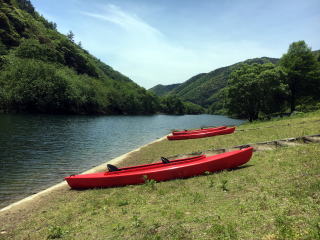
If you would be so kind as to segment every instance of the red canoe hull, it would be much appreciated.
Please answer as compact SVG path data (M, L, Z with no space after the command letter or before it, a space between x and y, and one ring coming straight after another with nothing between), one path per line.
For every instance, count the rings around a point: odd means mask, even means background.
M157 167L161 167L165 164L162 162L155 162L157 163L146 164L133 166L129 167L120 168L118 169L122 171L126 170L126 172L132 171L136 171L142 169L149 169ZM189 161L193 161L202 159L206 157L206 155L197 155L199 156L195 156L181 159L170 160L170 163L168 164L175 164Z
M194 130L178 131L176 131L172 132L172 135L181 135L190 134L197 133L208 132L220 130L227 128L226 126L220 126L222 127L210 128L200 129Z
M235 131L235 127L231 127L233 128L227 128L215 131L207 132L196 133L192 134L178 135L173 135L167 136L167 139L170 140L178 140L193 139L209 137L219 135L231 134L232 133Z
M253 148L248 148L220 154L195 160L165 164L157 167L153 167L141 168L137 170L128 170L113 172L106 172L71 176L65 178L71 188L79 189L96 188L121 186L144 183L146 179L152 179L156 181L163 181L180 178L185 178L200 175L206 172L213 172L237 167L248 162L252 156Z

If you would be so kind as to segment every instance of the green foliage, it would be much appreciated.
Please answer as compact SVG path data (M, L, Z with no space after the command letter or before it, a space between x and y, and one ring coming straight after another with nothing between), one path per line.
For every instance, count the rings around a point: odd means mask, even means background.
M62 228L63 227L57 226L51 226L51 228L50 226L48 230L49 232L49 233L47 237L47 239L59 239L63 237L66 233L69 233Z
M5 45L0 41L0 56L3 55L5 55L7 53L7 49ZM0 65L1 67L1 63Z
M232 224L227 224L213 223L209 229L208 231L211 236L215 238L213 239L226 240L233 240L238 239L238 237L236 227Z
M226 106L226 102L227 96L226 98L227 93L227 89L226 87L219 90L219 91L212 96L213 101L211 105L209 106L208 111L209 113L214 114L220 114L224 115L227 114Z
M228 180L224 179L221 181L221 186L220 186L222 191L226 192L230 190L227 188L227 186Z
M6 68L0 72L0 86L2 90L0 98L2 100L0 103L2 108L8 111L13 109L19 111L44 112L48 111L51 112L59 112L63 109L66 109L69 102L69 92L70 90L66 81L68 80L57 74L55 67L39 61L31 60L26 61L15 58L11 58L6 64Z
M189 101L200 105L203 107L208 108L208 112L212 114L229 114L227 106L227 83L232 73L242 67L243 63L248 65L269 63L278 64L279 59L262 57L248 60L229 66L217 69L211 72L199 74L193 77L181 84L162 86L164 85L158 85L150 89L158 95L163 96L172 94L177 96L183 101ZM289 65L291 64L295 70L303 69L308 70L306 63L314 62L314 59L318 61L311 69L300 75L306 79L299 85L298 90L302 95L297 97L297 102L301 107L301 98L307 96L312 96L314 102L319 101L320 97L320 69L319 65L320 59L319 51L311 52L302 40L301 43L293 44L295 48L301 48L302 50L289 51L297 54L298 61L290 62L289 57L287 57ZM283 62L283 56L281 67L265 72L263 77L268 78L267 82L272 84L273 92L288 92L285 94L275 95L266 94L264 103L261 107L262 111L258 113L258 117L269 118L272 113L284 110L288 106L281 104L272 104L274 96L283 104L284 99L289 92L292 96L289 84L293 80L290 80L292 75ZM281 78L281 84L277 85L277 79ZM287 101L292 101L287 98ZM237 114L232 115L237 117Z
M74 34L71 30L66 34L68 35L66 35L69 40L73 42L74 40Z
M0 28L4 30L9 31L11 30L11 27L9 23L9 19L8 18L4 12L0 12Z
M79 75L73 70L61 65L56 65L36 59L26 58L23 59L15 56L5 58L4 70L0 72L0 109L7 111L30 112L55 113L106 114L148 114L156 112L159 108L157 100L155 96L143 89L138 90L130 88L130 84L126 83L112 85L99 80L84 74ZM37 51L30 51L33 53Z
M172 90L176 88L180 85L182 84L178 84L164 85L159 84L155 86L148 90L150 91L157 95L158 96L163 96L170 92Z
M19 7L20 8L33 15L35 14L35 10L30 0L16 0L17 3Z
M314 99L314 98L310 96L308 97L303 97L299 99L299 103L296 107L296 111L301 112L310 112L315 111L320 109L320 102L315 100Z
M288 75L287 82L290 92L290 103L291 111L292 113L295 109L297 101L302 97L312 95L319 99L320 83L319 73L320 73L319 63L317 61L316 57L311 50L304 41L293 42L289 47L288 52L282 56L280 61L280 65L283 66Z
M287 98L288 91L288 87L286 83L286 74L282 68L273 66L269 69L262 71L259 76L262 99L260 102L261 104L261 113L265 114L265 115L269 116L273 113L276 113L284 111L286 106L285 105ZM263 66L265 65L260 65Z
M120 207L129 205L129 202L126 200L119 200L118 205Z
M151 190L155 190L156 188L156 183L157 183L154 179L150 179L144 178L145 184L146 187Z
M81 51L77 45L70 41L66 39L62 39L58 44L58 49L60 50L64 57L64 61L67 66L72 68L76 70L78 74L88 74L89 76L98 77L97 69L90 58L89 58L82 52Z
M12 25L11 25L8 17L6 13L3 8L0 7L0 40L6 45L10 47L13 46L17 46L19 43L19 36Z
M191 102L183 102L180 98L175 95L169 95L161 97L160 98L160 110L162 113L179 115L180 114L201 114L205 112L204 108L198 105Z
M278 238L279 240L292 239L294 238L293 234L293 230L291 226L291 222L289 218L286 216L284 215L280 215L275 218L275 225L278 231Z
M160 105L159 99L153 94L140 87L128 78L97 59L73 42L73 35L71 31L67 36L56 32L56 24L48 21L37 13L29 0L7 1L0 0L0 70L0 110L18 112L69 113L94 114L151 114L159 111Z
M182 114L185 112L185 108L183 102L177 96L173 95L169 95L169 96L162 97L160 101L161 105L161 112L168 114Z
M108 99L110 103L110 108L114 113L121 114L146 114L144 113L151 114L157 112L159 108L159 103L157 97L143 89L137 91L137 92L127 86L128 83L124 84L115 84L115 88L110 90L108 94Z
M195 76L191 78L185 82L181 84L163 85L158 85L148 90L153 92L159 96L175 95L183 101L192 103L197 104L205 109L208 108L208 113L215 114L227 114L226 108L225 97L225 88L227 85L228 79L231 73L235 70L240 68L243 63L251 64L255 63L259 64L270 63L277 63L279 59L262 57L263 58L259 58L251 59L226 67L220 68L208 73L202 73Z
M54 45L52 44L40 44L38 40L34 39L26 39L24 40L23 40L19 47L15 49L15 55L22 58L27 58L36 59L48 62L55 62L64 63L64 58L61 52L57 51Z
M49 21L42 16L37 16L37 19L42 22L43 25L47 28L53 30L57 30L57 24L54 22Z
M222 89L227 86L228 79L231 73L235 70L239 68L244 63L251 64L256 63L260 64L267 63L275 63L279 60L276 59L263 57L264 58L257 58L248 60L225 67L217 69L208 73L202 73L195 76L171 90L169 94L174 94L181 98L182 101L189 101L193 103L198 104L206 108L212 104L216 102L221 100L216 94Z
M270 63L265 64L253 64L251 65L245 64L239 69L233 72L230 77L226 91L226 106L230 114L234 115L241 118L246 118L251 121L259 118L259 114L269 115L273 113L282 111L286 98L287 87L285 83L285 74L282 69Z
M182 103L184 104L185 113L188 114L201 114L205 112L205 109L199 105L195 104L191 102L186 102Z

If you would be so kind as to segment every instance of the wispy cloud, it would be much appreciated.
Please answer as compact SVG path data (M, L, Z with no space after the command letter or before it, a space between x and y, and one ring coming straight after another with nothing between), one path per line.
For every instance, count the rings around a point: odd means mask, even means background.
M103 13L97 14L98 13L84 12L80 12L83 14L87 16L119 25L121 27L129 32L136 31L143 32L141 33L149 34L162 35L161 32L144 21L137 16L124 11L120 8L118 6L111 4L107 4L109 5L102 6Z
M301 1L297 0L269 1L239 1L184 1L183 6L179 1L165 0L160 1L138 0L93 0L89 1L81 0L58 0L54 1L31 0L38 10L52 21L57 22L59 31L66 33L71 29L75 34L76 42L81 41L83 46L93 54L117 70L123 73L139 84L148 88L160 83L167 84L182 82L200 72L208 72L220 67L230 65L249 58L265 56L280 57L287 49L291 42L303 39L314 49L319 49L319 20L319 0Z
M198 42L195 45L186 47L182 42L176 42L172 39L168 39L166 35L156 28L135 14L124 10L117 6L109 4L100 7L98 11L86 12L80 12L85 16L107 22L112 24L108 28L113 27L124 30L123 32L115 31L117 35L111 36L106 33L106 37L95 38L95 46L101 46L99 47L90 46L95 49L94 54L102 57L108 65L112 61L111 65L134 80L139 84L147 88L151 87L157 84L168 84L182 82L186 80L192 76L201 72L207 72L229 64L231 59L232 63L246 59L239 59L239 56L255 57L260 55L265 49L251 42L246 42L238 43L236 47L234 42L227 42L216 44L212 41L200 46ZM115 40L111 43L110 41L106 48L103 39L114 38ZM105 29L95 29L95 32L100 32L100 37Z

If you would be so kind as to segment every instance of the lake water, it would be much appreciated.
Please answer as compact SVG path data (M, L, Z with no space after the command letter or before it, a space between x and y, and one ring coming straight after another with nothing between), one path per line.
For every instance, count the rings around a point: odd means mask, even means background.
M173 129L197 128L204 126L239 125L242 121L216 115L191 115L175 116L163 115L141 116L74 116L52 115L24 115L0 114L0 208L46 188L63 180L63 177L84 171L157 139L169 133Z

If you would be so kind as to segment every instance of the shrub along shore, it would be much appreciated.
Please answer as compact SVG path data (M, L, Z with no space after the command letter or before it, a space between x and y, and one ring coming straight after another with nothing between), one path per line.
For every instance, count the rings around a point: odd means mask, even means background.
M255 152L251 161L241 168L230 171L224 171L186 179L180 179L157 183L150 181L143 185L77 191L64 188L50 193L25 207L0 213L0 239L199 239L320 239L320 165L319 161L320 146L317 142L289 147L276 148L275 150ZM248 131L238 131L233 134L200 139L181 141L171 141L163 140L149 145L129 154L118 166L125 166L158 161L160 157L201 152L209 149L226 148L238 145L320 133L320 111L310 113L300 114L289 117L274 119L270 121L247 123L238 127L239 130L252 129Z

